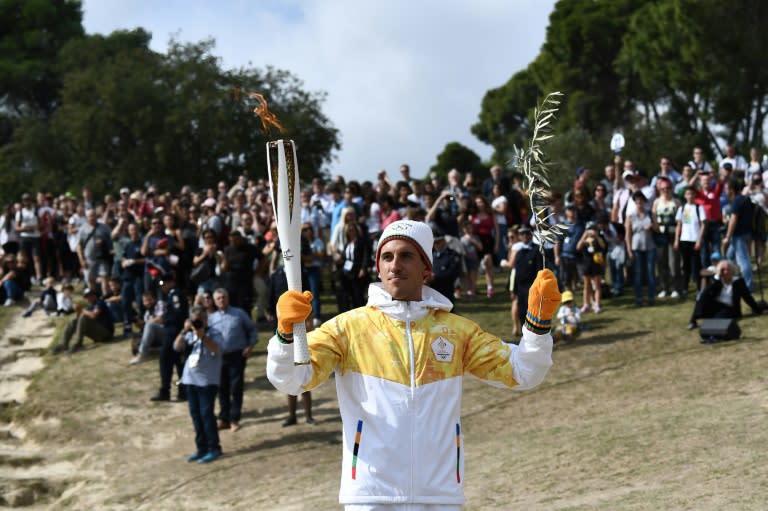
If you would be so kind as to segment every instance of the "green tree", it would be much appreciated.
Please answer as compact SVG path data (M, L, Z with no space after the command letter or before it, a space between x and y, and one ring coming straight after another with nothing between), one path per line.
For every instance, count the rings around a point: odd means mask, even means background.
M434 172L441 178L446 178L449 171L454 168L463 173L469 172L478 173L483 167L481 159L474 151L458 142L451 142L446 145L441 153L437 155L437 162L430 169L430 173Z
M61 77L56 65L58 52L70 40L82 37L84 32L81 24L82 14L80 2L61 0L0 0L0 109L16 117L31 115L48 118L59 104Z
M768 51L768 33L763 29L768 21L768 5L758 0L741 0L725 3L714 0L662 0L645 6L633 16L624 41L619 63L626 76L641 87L636 102L646 112L645 123L659 123L668 110L669 120L685 136L700 134L713 148L720 149L719 138L751 145L762 146L768 89L768 69L756 62L754 57Z
M62 70L61 103L49 120L30 116L21 118L14 142L6 148L2 164L23 169L12 179L1 178L18 194L20 187L65 190L73 186L90 186L98 195L124 185L136 187L149 180L164 189L176 190L183 185L208 186L219 180L232 181L239 173L263 174L266 165L265 144L269 138L293 138L297 144L303 176L309 177L320 172L339 146L338 132L321 110L324 94L304 91L302 82L287 71L247 69L224 71L213 51L213 40L183 45L172 40L167 54L159 54L149 48L150 34L142 30L118 31L107 36L95 35L73 41L62 49L57 64ZM266 135L252 110L256 103L247 96L246 91L265 91L270 107L284 123L287 133Z

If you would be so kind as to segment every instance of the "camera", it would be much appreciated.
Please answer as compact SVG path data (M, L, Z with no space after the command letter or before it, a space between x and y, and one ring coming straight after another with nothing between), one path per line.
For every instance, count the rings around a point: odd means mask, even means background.
M196 319L192 321L192 325L195 329L199 329L203 327L203 321L200 319Z

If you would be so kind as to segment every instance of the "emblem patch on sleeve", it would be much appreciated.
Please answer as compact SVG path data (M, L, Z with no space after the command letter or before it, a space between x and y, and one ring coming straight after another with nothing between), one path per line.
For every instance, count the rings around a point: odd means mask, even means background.
M451 362L454 355L454 345L442 336L438 336L430 345L438 362Z

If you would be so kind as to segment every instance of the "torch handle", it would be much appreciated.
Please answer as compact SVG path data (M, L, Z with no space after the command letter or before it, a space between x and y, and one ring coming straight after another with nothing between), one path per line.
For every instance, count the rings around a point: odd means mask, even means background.
M293 325L294 365L304 365L309 364L310 360L307 339L306 327L304 323L300 322ZM289 290L302 291L300 259L296 258L291 258L290 260L284 259L284 269Z

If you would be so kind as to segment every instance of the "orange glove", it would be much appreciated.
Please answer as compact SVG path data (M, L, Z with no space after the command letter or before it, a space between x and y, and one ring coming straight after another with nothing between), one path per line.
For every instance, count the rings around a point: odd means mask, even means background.
M289 290L282 294L278 300L276 307L278 330L280 334L293 334L293 325L296 323L304 323L307 317L311 314L312 310L311 301L313 297L312 293L309 291L302 292Z
M529 291L528 300L528 307L525 322L526 327L532 332L540 335L549 332L551 328L551 321L561 301L561 297L555 275L549 269L545 269L538 272L537 276Z

